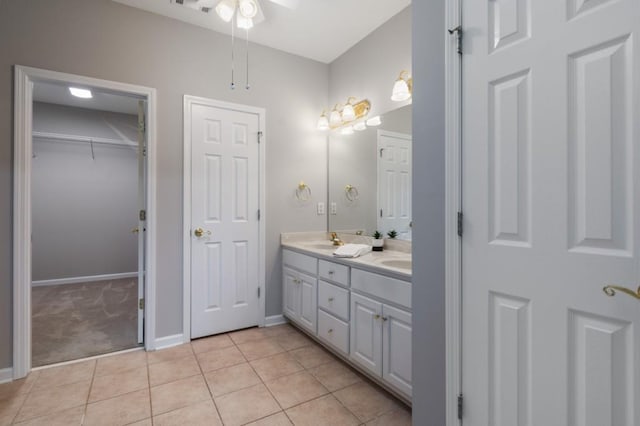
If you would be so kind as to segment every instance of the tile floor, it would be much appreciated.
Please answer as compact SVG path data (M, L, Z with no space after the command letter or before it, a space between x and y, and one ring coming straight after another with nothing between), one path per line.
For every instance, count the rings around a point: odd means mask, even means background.
M154 352L137 351L33 372L25 379L0 385L0 425L176 425L259 425L263 426L298 425L349 425L404 426L411 425L411 414L409 409L380 388L372 384L289 324L261 329L254 328L192 341L188 344Z

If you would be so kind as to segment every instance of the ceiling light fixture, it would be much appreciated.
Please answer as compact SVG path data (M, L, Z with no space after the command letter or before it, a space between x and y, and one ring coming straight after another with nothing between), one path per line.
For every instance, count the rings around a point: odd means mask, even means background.
M236 0L222 0L216 5L215 10L216 12L221 19L226 22L231 22L232 19L235 13L236 7Z
M395 82L392 91L391 100L399 102L409 100L412 96L412 79L409 75L408 70L402 70L398 78Z
M381 125L381 120L380 116L376 116L366 120L366 125L370 127L373 127Z
M241 15L246 18L253 18L257 15L258 11L258 6L255 0L239 0L238 8Z
M317 125L317 129L322 131L327 130L332 130L341 129L341 134L348 135L353 134L355 130L360 131L365 130L369 123L364 123L371 108L371 103L366 99L359 101L354 97L349 97L347 101L344 105L336 104L328 116L326 110L323 111L318 120ZM380 125L380 116L375 117Z
M80 88L74 87L69 87L69 90L71 94L72 95L79 98L85 99L89 99L93 98L91 90L87 89Z

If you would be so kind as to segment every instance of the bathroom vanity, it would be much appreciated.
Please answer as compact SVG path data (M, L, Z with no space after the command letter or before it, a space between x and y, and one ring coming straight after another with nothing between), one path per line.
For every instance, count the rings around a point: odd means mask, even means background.
M331 351L410 404L412 392L411 327L411 255L409 250L386 250L382 252L372 252L357 258L334 258L332 254L336 247L326 238L301 238L299 234L282 234L283 256L283 313L288 319Z

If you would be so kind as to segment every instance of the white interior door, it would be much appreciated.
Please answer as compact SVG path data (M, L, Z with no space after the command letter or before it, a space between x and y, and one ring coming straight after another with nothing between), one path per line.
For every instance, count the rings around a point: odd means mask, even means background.
M411 152L411 135L379 130L377 142L378 154L378 230L385 234L389 231L396 230L399 238L409 239L411 234Z
M500 426L562 425L577 426L640 426L640 301L620 292L613 298L604 294L603 287L610 283L637 288L640 203L639 191L640 167L638 143L640 117L639 76L640 1L634 0L569 0L565 1L495 0L463 2L464 43L463 112L463 202L464 206L463 265L463 360L464 424Z
M191 108L190 126L191 164L191 338L198 337L256 325L260 323L259 238L259 115L239 109L193 104Z
M138 240L138 343L144 343L144 304L145 282L145 252L146 230L146 160L146 102L140 99L138 102L138 202L139 212L137 232Z

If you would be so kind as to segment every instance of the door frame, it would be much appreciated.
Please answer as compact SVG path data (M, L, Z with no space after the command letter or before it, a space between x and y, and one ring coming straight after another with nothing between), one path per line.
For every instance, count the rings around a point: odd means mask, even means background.
M262 133L259 139L259 182L258 193L261 216L258 224L259 230L258 254L260 296L258 309L260 309L259 322L260 327L265 326L266 306L266 293L265 289L266 273L266 259L265 194L265 148L266 138L265 134L266 122L265 115L267 111L263 108L199 97L190 95L184 95L183 108L183 343L191 341L191 200L191 128L188 124L190 120L193 105L201 105L255 114L259 116L259 129Z
M462 299L463 295L462 282L462 241L458 233L458 213L463 212L462 186L462 142L462 54L458 54L458 37L462 37L462 30L445 38L445 159L446 163L445 180L445 305L446 395L446 426L457 426L462 424L462 420L458 418L458 398L462 393ZM446 0L445 21L446 29L454 29L462 25L462 0Z
M32 154L33 150L32 129L33 84L38 81L69 84L84 85L116 92L125 92L146 98L148 103L147 120L147 219L145 302L145 350L155 350L155 298L156 274L156 90L152 88L23 66L14 65L14 131L13 194L13 274L13 378L18 379L26 376L31 370L31 273L32 263L31 252L32 216L31 193Z

